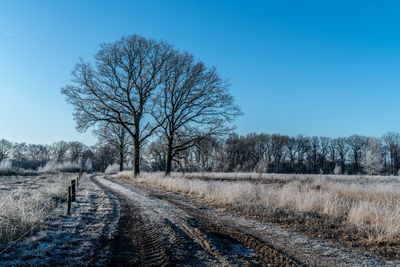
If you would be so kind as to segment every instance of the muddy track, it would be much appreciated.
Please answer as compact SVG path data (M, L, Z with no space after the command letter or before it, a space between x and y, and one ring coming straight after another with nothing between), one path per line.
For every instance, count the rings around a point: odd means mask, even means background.
M159 198L172 203L184 211L193 218L199 223L206 229L216 234L230 238L248 247L252 250L262 259L267 259L265 263L276 265L298 266L302 264L298 261L286 255L281 251L267 244L255 237L251 235L242 232L226 225L213 223L208 216L204 214L200 211L194 207L190 205L185 205L181 202L167 197L164 195L154 193L150 195Z
M144 265L163 266L172 265L239 266L296 266L300 264L257 238L227 226L212 222L206 217L196 211L178 203L173 203L159 195L149 194L145 191L131 187L128 189L120 185L100 178L96 183L108 190L118 197L121 203L121 216L118 234L115 241L114 254L111 264L115 266L130 265Z
M140 215L140 211L124 196L115 190L106 187L94 179L93 181L101 188L110 192L119 199L121 207L121 212L120 219L118 223L118 233L115 238L113 244L113 255L111 260L109 266L162 266L169 266L169 260L156 232L149 224L145 223Z

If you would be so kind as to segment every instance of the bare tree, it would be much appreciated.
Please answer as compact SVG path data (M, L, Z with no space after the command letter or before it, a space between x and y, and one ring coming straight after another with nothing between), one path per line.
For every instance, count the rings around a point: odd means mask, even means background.
M27 155L30 160L39 161L45 161L49 159L49 153L48 149L45 145L37 144L29 144L27 148Z
M130 136L125 128L120 124L107 123L103 123L93 132L98 136L99 142L104 144L108 144L115 148L118 152L118 160L120 171L123 171L123 165L128 156L129 149L132 143Z
M317 173L318 173L318 157L320 153L320 141L319 137L315 136L314 136L309 139L310 146L309 147L309 152L308 156L311 167L311 169L314 174Z
M72 74L73 78L72 84L64 87L61 91L66 97L68 102L75 107L74 117L79 131L84 131L99 122L106 122L120 124L127 130L133 139L134 147L134 176L138 175L140 171L140 150L143 143L159 126L154 125L145 117L149 110L150 99L162 80L161 73L166 61L170 56L171 46L164 42L144 38L137 35L124 37L115 42L103 44L95 56L95 66L81 60L76 66Z
M373 138L369 138L368 143L368 144L364 149L361 162L362 166L367 174L371 175L375 175L380 173L382 171L383 167L383 161L382 156L381 145L379 141L377 139Z
M390 163L389 164L389 173L397 175L399 170L400 164L399 159L400 139L400 135L397 133L389 132L383 136L383 142L384 140L386 150L389 152Z
M0 142L0 162L7 159L9 157L13 147L13 145L10 141L3 139L1 139Z
M360 163L362 150L364 146L365 146L367 142L367 138L357 135L353 135L347 138L347 143L352 156L353 166L353 173L356 174L360 171Z
M297 162L298 168L297 166L297 171L301 173L304 173L304 160L305 156L309 150L309 138L302 135L298 135L296 138L297 147L296 148L297 158Z
M12 152L13 159L17 161L17 162L21 162L26 160L27 159L27 155L28 145L25 143L18 143L14 144Z
M166 155L165 151L165 147L161 138L154 140L147 148L147 156L149 164L153 172L154 171L164 171L165 169L165 155Z
M162 90L156 100L156 106L152 113L154 118L161 127L166 143L166 165L165 174L169 175L171 171L172 162L180 157L180 153L192 147L201 140L207 138L227 133L231 129L228 125L240 112L239 107L234 104L233 97L230 95L227 82L220 78L215 68L208 68L201 62L195 62L193 56L188 53L183 53L175 52L173 57L168 60L163 72Z
M329 154L330 168L331 172L333 173L334 170L337 162L337 152L336 143L335 139L330 139L330 141L328 147Z
M68 143L64 141L58 141L60 142L55 142L51 147L51 153L50 151L51 157L51 159L56 161L59 162L63 162L66 160L67 154L69 147Z
M72 141L68 143L69 148L68 151L69 160L73 162L77 162L81 159L83 152L88 148L83 143L76 141Z
M97 170L99 170L103 173L109 165L113 164L118 153L117 152L114 147L108 144L97 144L95 150L96 159L95 157L95 163L97 166Z
M345 173L346 161L346 157L349 150L349 148L347 145L346 138L342 137L341 137L334 139L334 144L336 148L337 153L339 157L339 161L341 170L341 174L343 174Z
M327 168L326 164L329 151L329 147L330 139L329 137L320 137L320 147L319 166L325 174L327 172Z
M272 133L271 138L272 147L271 147L273 159L273 171L278 172L281 165L283 158L284 160L284 155L285 147L284 147L286 140L286 136L281 135L277 134L273 134Z

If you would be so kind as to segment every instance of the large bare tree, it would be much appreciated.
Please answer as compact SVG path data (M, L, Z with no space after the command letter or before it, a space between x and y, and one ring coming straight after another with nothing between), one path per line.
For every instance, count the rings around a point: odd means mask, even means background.
M136 35L132 35L123 38L113 43L102 44L100 49L94 57L95 65L91 64L82 60L77 64L72 74L72 84L63 87L61 91L66 97L67 101L75 107L74 116L79 131L85 131L90 127L100 122L105 122L119 124L126 129L133 139L134 149L134 176L138 175L140 171L140 150L143 143L158 128L147 117L150 101L162 80L161 74L166 61L170 56L171 46L164 42L146 38Z
M240 114L240 108L234 104L233 97L230 95L227 82L220 78L215 68L208 68L201 62L196 62L191 54L175 51L173 56L169 59L163 69L163 77L161 91L155 101L156 105L152 113L155 120L161 126L166 145L166 163L165 174L169 175L171 171L172 161L178 161L182 152L192 147L205 138L221 135L229 130L229 124L236 116Z

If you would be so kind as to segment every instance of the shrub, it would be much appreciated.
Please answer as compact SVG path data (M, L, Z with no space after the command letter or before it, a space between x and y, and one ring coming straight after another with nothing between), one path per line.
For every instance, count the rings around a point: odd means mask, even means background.
M12 163L10 160L5 160L0 162L0 176L10 175L14 175L17 174L17 170L13 168Z
M54 161L49 161L51 162L47 162L45 166L41 167L39 167L38 171L41 172L48 172L46 173L53 172L79 172L81 168L79 164L77 163L68 161L68 162L61 163Z

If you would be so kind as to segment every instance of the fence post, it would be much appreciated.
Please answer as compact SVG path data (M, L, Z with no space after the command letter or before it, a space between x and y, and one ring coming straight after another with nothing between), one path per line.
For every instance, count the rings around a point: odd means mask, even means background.
M79 175L76 180L76 188L78 188L79 184Z
M72 180L71 181L71 190L72 188L71 193L71 199L73 203L75 201L76 187L76 180L74 179Z
M71 186L68 186L67 191L67 215L70 215L71 207L71 192L72 194L71 190L72 192Z

